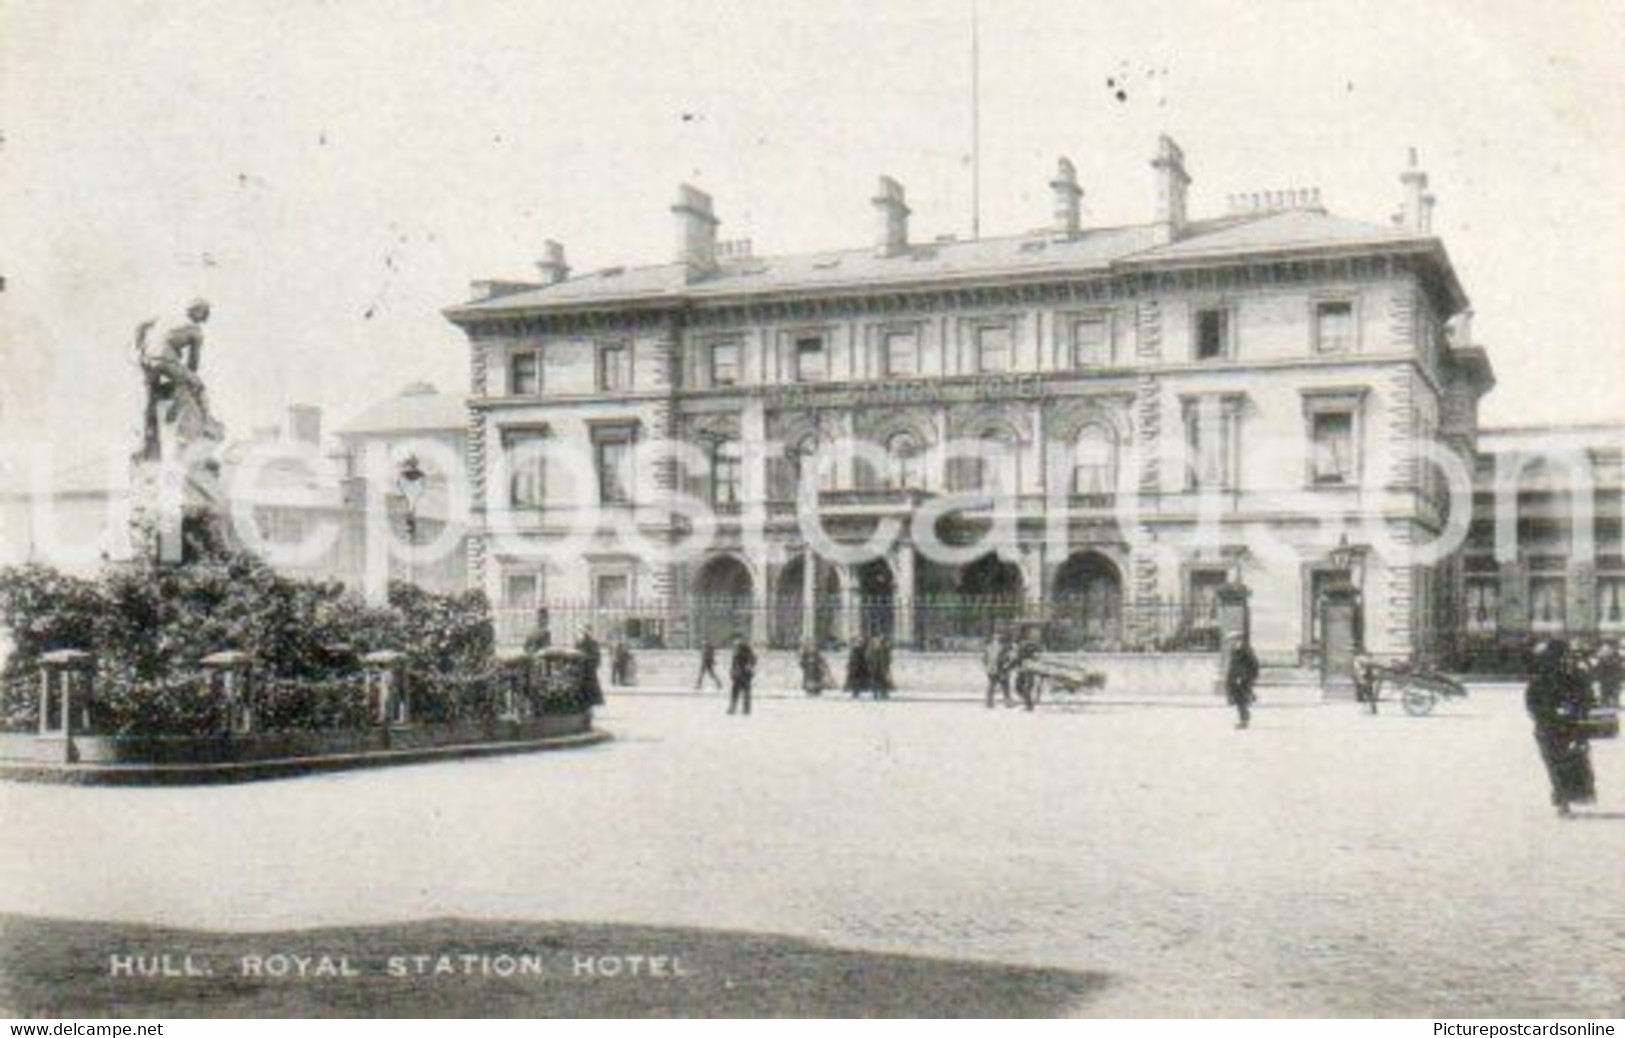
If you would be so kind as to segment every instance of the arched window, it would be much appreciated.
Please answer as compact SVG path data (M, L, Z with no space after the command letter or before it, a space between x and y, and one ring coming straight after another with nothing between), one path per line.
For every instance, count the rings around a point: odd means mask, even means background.
M923 489L923 449L915 435L907 431L898 431L887 439L885 446L888 458L887 487L895 489Z
M1110 429L1100 424L1090 423L1081 428L1073 443L1073 474L1071 492L1076 495L1101 496L1114 494L1116 488L1117 448L1116 437Z
M1006 495L1013 495L1018 485L1017 472L1018 459L1016 440L1008 431L996 428L984 431L980 436L981 446L979 462L977 486L984 493Z

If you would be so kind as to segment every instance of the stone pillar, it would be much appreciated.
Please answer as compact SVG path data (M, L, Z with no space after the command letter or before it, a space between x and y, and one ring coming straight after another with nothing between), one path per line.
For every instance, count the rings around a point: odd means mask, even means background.
M911 543L903 542L898 545L894 553L894 566L895 582L893 598L894 645L913 645L915 640L914 592L915 586L915 553Z
M856 572L851 566L839 566L839 579L840 583L838 619L839 636L843 641L850 643L859 636L861 630L857 614L858 590L855 586Z
M774 600L774 589L769 579L769 567L764 558L752 559L750 567L754 584L759 591L752 603L749 640L759 649L763 649L769 644L771 631L770 618L771 605Z
M223 651L203 658L200 663L206 674L211 691L220 698L223 706L223 730L229 734L247 734L253 731L254 724L252 694L252 660L247 654L236 651Z
M74 648L45 653L40 659L41 673L38 732L42 736L58 734L65 738L72 736L76 726L83 732L90 729L89 706L93 691L94 658L88 653ZM52 699L59 703L57 715L59 722L52 722Z
M819 562L809 545L802 557L802 582L801 597L802 603L801 626L801 639L817 649L823 648L818 628Z
M1355 658L1361 650L1359 633L1360 591L1350 582L1340 582L1324 591L1321 606L1322 641L1321 646L1320 677L1323 696L1352 697Z
M379 724L386 727L411 724L410 690L404 654L395 651L383 650L370 653L362 658L369 698L376 697Z

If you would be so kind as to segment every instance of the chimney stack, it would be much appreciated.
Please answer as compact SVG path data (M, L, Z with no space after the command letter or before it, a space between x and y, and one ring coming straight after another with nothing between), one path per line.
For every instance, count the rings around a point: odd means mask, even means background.
M292 441L318 447L321 441L322 409L318 406L306 404L291 404L287 410L287 426L288 438Z
M1435 198L1428 192L1428 174L1420 168L1417 150L1413 146L1408 153L1408 167L1401 173L1400 180L1405 189L1404 203L1402 211L1402 227L1416 234L1431 235L1431 213Z
M561 283L568 277L570 269L566 261L564 246L558 242L550 239L544 242L543 257L537 264L544 283L549 285Z
M904 188L897 181L888 176L880 176L877 196L871 200L878 214L877 224L876 255L883 257L896 256L908 250L908 219L910 212L905 200Z
M1081 199L1084 191L1078 185L1075 167L1067 157L1060 157L1056 175L1050 183L1054 208L1054 228L1057 233L1068 238L1075 237L1080 230Z
M713 214L712 196L688 184L680 184L678 201L670 208L676 217L677 263L687 266L689 280L714 272L717 265L717 228L720 222Z
M1187 190L1191 180L1185 169L1183 152L1169 136L1163 134L1159 139L1158 153L1151 163L1156 172L1156 209L1157 241L1162 244L1176 240L1183 232L1186 221L1186 206Z

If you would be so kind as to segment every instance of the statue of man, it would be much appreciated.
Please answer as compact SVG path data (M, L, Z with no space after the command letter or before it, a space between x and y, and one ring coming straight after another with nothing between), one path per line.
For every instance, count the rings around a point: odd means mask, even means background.
M224 433L209 411L205 388L199 373L203 343L203 325L209 317L210 307L205 300L197 299L187 307L187 322L167 331L154 351L146 340L157 319L145 321L137 328L135 346L146 381L147 396L141 458L155 460L161 455L160 429L164 427L172 428L174 442L183 445L202 439L219 439Z

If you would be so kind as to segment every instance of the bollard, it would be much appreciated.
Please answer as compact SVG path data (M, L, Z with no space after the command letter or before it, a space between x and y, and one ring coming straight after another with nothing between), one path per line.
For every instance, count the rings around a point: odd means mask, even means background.
M391 650L380 650L365 655L362 659L369 698L375 695L378 706L378 724L388 727L411 724L410 690L404 654Z
M69 738L75 730L75 715L77 707L79 729L87 734L90 728L90 703L93 693L94 659L89 653L73 648L46 653L40 658L41 678L39 701L39 735L56 734ZM58 709L52 713L53 698L57 701Z
M252 695L252 658L241 651L229 650L212 654L202 659L200 664L206 672L211 691L224 702L224 730L226 734L248 734L253 731L254 723Z

